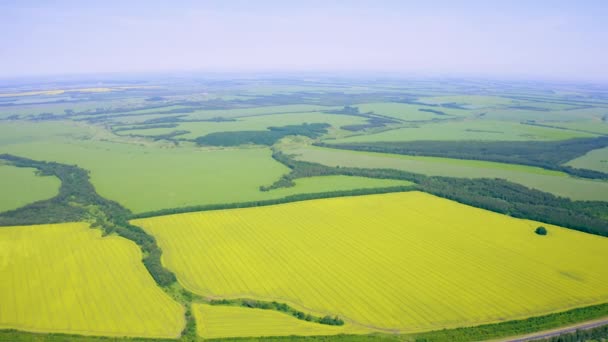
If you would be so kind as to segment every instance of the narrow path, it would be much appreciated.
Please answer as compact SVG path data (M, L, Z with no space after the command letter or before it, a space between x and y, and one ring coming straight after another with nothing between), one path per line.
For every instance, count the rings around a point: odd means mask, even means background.
M569 333L573 333L579 330L587 330L595 328L606 325L608 325L608 317L604 317L599 319L583 322L577 324L571 325L564 327L541 331L525 335L511 337L494 340L492 341L501 342L522 342L548 338L555 337L565 334Z

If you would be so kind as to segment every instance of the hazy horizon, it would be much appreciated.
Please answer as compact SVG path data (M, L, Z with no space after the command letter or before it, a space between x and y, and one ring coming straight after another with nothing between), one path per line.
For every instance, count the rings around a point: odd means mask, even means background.
M320 1L309 1L296 4L277 1L257 1L252 4L241 1L174 2L138 1L123 4L114 0L92 5L74 1L24 1L13 4L1 4L3 41L0 51L0 78L67 74L188 72L300 72L389 73L417 75L497 77L605 82L608 78L608 16L608 5L601 1L568 2L564 1L538 1L532 4L521 1L497 4L480 1L465 1L457 5L447 1L433 1L423 4L395 1L337 1L330 4Z

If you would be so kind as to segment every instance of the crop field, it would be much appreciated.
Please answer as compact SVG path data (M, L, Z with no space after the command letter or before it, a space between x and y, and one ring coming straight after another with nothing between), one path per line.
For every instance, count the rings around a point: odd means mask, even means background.
M503 140L514 141L537 140L559 140L580 137L590 137L595 136L594 134L521 124L512 122L499 121L473 120L456 121L421 124L417 127L409 127L390 130L375 134L360 135L334 140L335 143L380 141L404 141L427 140Z
M23 143L28 143L40 141L47 142L50 140L63 139L69 139L80 140L94 136L99 130L94 127L82 125L77 123L69 122L56 122L56 121L40 123L36 123L18 121L14 122L3 122L0 126L0 153L4 153L5 146Z
M390 194L316 200L253 208L200 212L141 219L133 222L155 236L164 252L163 263L175 272L180 283L195 293L216 298L255 298L285 302L301 310L318 314L340 315L348 324L393 332L410 332L479 324L533 316L607 301L608 297L608 269L604 266L608 253L608 239L528 220L517 219L464 205L420 192ZM540 225L547 227L549 235L537 236L533 231Z
M0 189L2 189L2 193L0 196L0 212L14 209L35 201L47 199L57 195L60 183L56 177L40 176L35 175L35 169L27 168L19 168L7 165L0 164Z
M210 119L218 117L228 118L260 115L273 114L277 114L305 112L322 111L337 108L335 107L312 105L304 105L297 104L293 105L265 106L258 107L212 110L196 110L193 112L188 113L186 112L182 114L188 114L187 118L192 119ZM152 114L172 110L187 109L191 107L175 105L158 108L145 109L126 112L123 114Z
M411 156L382 153L364 152L332 149L308 146L304 147L289 148L284 151L290 154L294 154L296 159L306 161L314 162L330 166L343 166L365 168L385 168L401 170L433 176L472 178L502 178L532 188L577 200L608 200L608 181L603 181L571 177L561 172L534 167L521 165L472 160L432 157ZM586 157L581 157L572 162L580 160ZM602 158L593 158L602 161Z
M23 144L6 146L2 149L7 152L35 159L43 160L48 159L69 164L76 164L91 171L91 179L97 190L103 196L115 200L135 212L151 211L160 209L203 204L239 202L266 196L258 190L260 186L271 184L289 169L273 160L269 149L256 148L252 149L201 150L193 148L165 148L154 146L144 146L96 141L84 141L77 144L68 142Z
M525 106L521 107L488 110L484 117L489 120L497 120L517 122L533 120L539 123L567 128L582 128L584 131L585 127L590 128L591 121L595 122L601 126L601 118L607 113L607 109L589 108L579 109L543 110L548 105L533 103L529 106L537 110L529 109ZM597 130L590 129L586 129L592 132L597 132Z
M455 103L474 108L482 108L500 106L508 105L513 104L514 101L512 99L496 96L472 95L458 95L454 96L445 96L425 97L423 102L426 103L436 104L449 103Z
M279 336L297 335L302 336L368 333L372 330L347 324L343 326L330 326L296 319L286 314L270 310L255 309L231 306L215 306L204 304L194 304L193 309L197 322L197 335L207 338L244 337Z
M590 169L608 173L608 148L604 148L600 149L597 149L589 152L585 155L570 161L566 164L573 167Z
M346 125L361 124L366 123L364 118L346 115L326 114L314 112L308 113L274 114L240 118L235 121L211 122L194 122L180 123L177 127L169 128L130 130L120 132L121 135L127 134L146 135L155 135L166 134L175 130L185 130L191 132L180 136L180 138L192 139L212 133L217 132L251 131L254 130L263 131L270 127L274 126L299 125L305 123L327 123L336 128Z
M115 236L101 237L101 231L88 228L85 223L67 223L63 224L0 228L0 318L0 329L18 329L27 331L65 333L88 335L165 337L177 337L184 325L183 309L158 287L141 262L141 252L133 242Z
M423 106L415 104L395 103L386 102L384 103L368 103L353 105L359 108L360 113L373 112L382 115L388 116L407 121L415 121L438 120L447 119L457 117L464 117L470 115L472 112L465 110L439 107ZM437 114L432 112L421 111L418 109L433 110L445 113L446 115Z

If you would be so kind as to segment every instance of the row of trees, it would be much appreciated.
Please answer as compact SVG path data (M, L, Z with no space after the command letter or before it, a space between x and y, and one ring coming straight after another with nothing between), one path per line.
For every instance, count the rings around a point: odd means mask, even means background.
M209 304L214 305L224 305L241 306L249 308L254 308L268 310L273 310L283 312L289 314L298 319L322 324L339 326L344 325L344 321L337 316L330 316L328 315L321 317L316 316L299 311L284 303L279 303L275 301L270 302L247 299L221 299L219 300L213 300L209 301Z
M38 161L7 154L1 154L0 159L7 161L14 166L36 168L42 175L59 177L61 184L58 195L50 199L36 202L14 210L0 213L0 226L21 225L68 222L87 220L92 222L92 226L100 228L106 235L114 232L121 236L133 241L140 246L144 255L143 263L157 283L162 286L168 286L176 281L175 275L170 271L162 266L160 259L162 252L153 236L149 235L141 228L130 224L128 221L131 215L130 211L116 202L105 199L98 194L90 182L88 172L76 166L50 162Z
M598 171L574 168L562 164L585 154L590 151L608 146L608 136L593 138L581 138L559 141L423 141L401 142L380 142L333 144L320 143L316 145L327 147L351 150L388 153L421 156L429 156L488 161L527 165L560 171L579 177L599 179L608 179L608 174Z

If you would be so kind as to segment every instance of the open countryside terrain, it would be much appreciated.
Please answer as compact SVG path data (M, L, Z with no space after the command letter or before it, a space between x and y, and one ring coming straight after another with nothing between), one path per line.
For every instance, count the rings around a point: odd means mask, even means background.
M117 236L101 237L100 231L91 229L84 223L67 223L55 225L4 227L0 230L0 303L0 327L40 332L71 333L86 335L163 337L178 337L184 325L182 308L161 290L156 285L141 263L141 254L135 244Z
M44 200L55 196L58 192L60 181L54 177L44 177L36 175L35 169L19 168L0 164L0 187L6 195L0 197L0 212L6 211L18 208L25 205L38 200Z
M608 200L608 181L571 177L561 172L534 167L520 165L471 160L453 159L436 157L410 156L391 154L340 150L309 146L292 149L285 149L286 153L292 154L299 160L319 163L332 166L346 166L364 168L376 168L397 169L434 176L477 178L501 178L533 188L560 196L578 200Z
M216 338L302 335L315 340L386 340L471 341L522 334L608 316L608 279L604 265L608 227L608 170L605 166L608 128L608 93L585 85L537 84L472 80L226 79L167 80L143 77L136 81L70 82L54 85L16 85L0 90L0 232L0 273L5 280L0 315L0 340L21 341L98 341L94 336L167 338L189 341ZM546 237L533 233L538 225L548 228Z
M429 330L522 318L607 301L607 274L603 260L608 241L604 238L547 225L550 234L544 237L533 234L540 223L512 218L463 205L419 192L319 200L247 209L227 210L159 217L133 221L157 237L165 253L164 263L175 271L180 283L193 292L209 297L252 298L283 301L307 312L337 314L351 324L390 332L408 332Z

